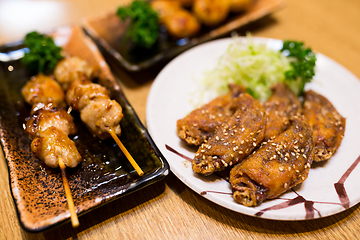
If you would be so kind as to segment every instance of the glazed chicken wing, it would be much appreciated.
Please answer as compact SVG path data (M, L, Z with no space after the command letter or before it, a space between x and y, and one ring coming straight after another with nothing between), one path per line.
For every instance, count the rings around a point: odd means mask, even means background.
M216 129L215 134L207 142L202 144L196 153L194 158L192 161L192 167L195 172L205 175L209 175L216 171L220 171L229 166L236 164L240 162L253 151L253 150L263 139L265 130L266 120L265 110L264 110L259 101L258 101L246 93L242 93L233 102L231 107L237 110L226 122Z
M314 161L321 161L328 160L336 151L339 147L342 141L345 131L346 119L340 115L332 104L324 97L310 90L304 93L304 115L307 119L313 131L314 136L315 150L315 157Z
M177 121L177 128L178 136L189 144L195 145L199 145L207 140L211 136L214 134L216 128L218 127L230 117L234 112L230 107L233 100L246 90L244 87L237 85L229 85L230 91L228 94L219 97L206 104L200 108L196 109L190 113L184 118Z
M272 137L276 136L285 131L290 124L289 119L294 116L301 114L301 105L299 100L295 94L283 83L278 83L272 87L273 94L263 105L265 110L267 114L267 121L264 140L265 141L269 140Z
M277 136L273 139L263 143L254 153L249 156L242 162L235 166L230 172L230 181L233 191L233 198L238 202L246 206L256 206L265 200L275 198L289 189L304 181L307 177L314 157L314 145L312 131L310 127L303 118L297 117L291 120L291 126L284 132Z

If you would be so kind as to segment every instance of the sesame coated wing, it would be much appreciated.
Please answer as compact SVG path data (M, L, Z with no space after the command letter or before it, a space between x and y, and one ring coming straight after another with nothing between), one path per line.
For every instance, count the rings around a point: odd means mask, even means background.
M307 177L314 157L314 145L312 131L304 118L300 117L295 117L291 122L290 127L284 132L267 142L263 142L260 147L249 156L242 162L232 168L230 172L230 181L233 191L233 198L238 202L246 206L256 206L265 200L275 198L289 189L304 181Z
M324 97L317 93L310 90L304 93L304 110L303 108L304 115L307 119L313 131L314 136L315 150L315 157L314 161L321 161L328 160L336 151L339 147L342 141L345 131L346 119L338 113L334 106Z
M276 136L285 131L290 124L289 119L294 116L301 114L301 105L299 100L297 96L283 83L278 83L271 87L273 94L265 103L264 101L263 106L267 114L267 121L264 140L265 141L269 140L272 137Z
M229 85L230 91L229 93L222 96L216 98L207 104L199 108L194 110L190 113L184 118L177 121L177 132L179 137L184 140L189 144L194 145L199 145L208 139L212 135L214 134L216 128L218 127L230 117L234 112L230 107L233 99L243 92L245 92L245 88L239 85L232 84L234 85Z
M247 93L242 93L232 103L231 109L236 109L235 113L223 124L218 128L216 130L214 135L207 142L202 144L196 153L194 158L192 161L192 167L195 172L205 175L209 175L216 171L221 171L227 167L238 163L251 153L256 146L263 140L265 130L266 120L265 111L258 100L255 99Z

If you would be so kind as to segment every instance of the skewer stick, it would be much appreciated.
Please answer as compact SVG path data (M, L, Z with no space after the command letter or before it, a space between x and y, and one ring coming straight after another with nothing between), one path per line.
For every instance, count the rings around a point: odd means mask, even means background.
M108 130L109 133L115 141L127 158L138 174L140 176L142 176L144 174L142 170L138 165L136 162L127 150L118 137L115 133L110 127Z
M61 170L63 182L65 193L67 200L68 206L70 211L71 221L72 225L74 228L79 226L79 222L78 217L76 213L72 196L68 181L66 175L65 167L66 169L66 167L61 157L59 157L59 165Z

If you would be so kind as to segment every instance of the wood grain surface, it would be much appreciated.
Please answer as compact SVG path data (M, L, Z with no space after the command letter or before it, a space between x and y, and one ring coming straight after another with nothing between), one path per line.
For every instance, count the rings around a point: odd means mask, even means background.
M1 151L0 161L0 239L198 239L348 239L358 239L360 230L360 210L359 205L336 215L316 220L291 222L268 220L243 215L221 207L196 194L172 174L156 184L129 195L79 217L80 227L74 230L70 223L36 234L24 231L19 224L9 185L7 164ZM309 46L338 62L360 79L360 0L341 0L302 0L287 0L284 8L271 15L238 30L239 35L244 35L248 30L255 36L282 39L295 39L303 41ZM81 19L91 17L114 8L125 2L121 0L55 0L53 1L0 1L0 44L20 39L30 30L47 31L62 25L80 23ZM147 96L153 80L163 66L158 66L147 71L139 73L128 73L120 69L112 69L122 84L126 96L136 111L142 122L146 124L145 113Z

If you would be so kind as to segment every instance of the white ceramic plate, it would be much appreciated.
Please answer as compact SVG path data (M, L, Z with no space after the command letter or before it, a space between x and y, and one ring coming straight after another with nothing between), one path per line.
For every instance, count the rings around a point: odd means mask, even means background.
M217 175L204 177L194 173L191 167L191 163L184 158L193 158L195 150L188 147L178 138L176 131L176 121L184 117L195 108L191 101L195 98L193 94L199 86L197 82L204 72L213 68L216 64L219 57L224 54L232 39L228 38L204 43L185 52L174 59L160 72L153 84L148 97L147 106L147 127L156 144L169 163L172 172L189 187L211 201L231 210L245 214L269 219L286 220L301 220L324 217L346 210L360 201L360 193L359 189L360 181L360 166L357 166L360 153L358 141L360 134L360 81L351 73L336 62L321 54L317 54L317 61L316 74L312 82L305 87L311 89L325 96L346 119L346 131L341 145L337 152L330 160L323 163L314 163L307 179L303 183L275 199L266 201L257 207L246 207L235 202L231 195L231 187L229 183ZM253 42L258 43L266 43L268 47L279 50L282 46L282 41L278 40L254 37Z

